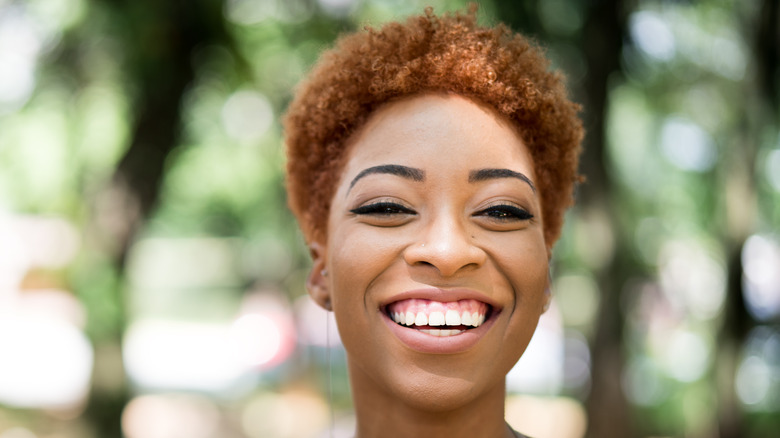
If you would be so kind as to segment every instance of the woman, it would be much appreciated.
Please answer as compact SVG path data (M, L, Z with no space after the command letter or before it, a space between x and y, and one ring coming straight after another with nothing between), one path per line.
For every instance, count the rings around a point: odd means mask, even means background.
M428 8L426 15L341 37L334 49L324 54L298 92L285 118L289 203L300 223L314 263L306 285L316 303L334 312L346 353L357 421L356 437L521 437L504 422L505 376L521 356L550 300L548 264L553 245L560 233L565 209L571 204L582 132L576 105L568 101L561 77L547 71L548 63L537 48L502 26L483 28L476 25L475 12L438 17Z

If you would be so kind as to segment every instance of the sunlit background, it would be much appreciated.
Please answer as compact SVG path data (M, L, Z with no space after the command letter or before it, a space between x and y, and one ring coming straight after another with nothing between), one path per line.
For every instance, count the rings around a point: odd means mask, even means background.
M307 438L348 436L354 424L343 353L333 321L304 294L308 255L284 201L281 117L295 87L318 54L342 32L420 12L428 4L440 11L464 8L460 0L209 0L159 2L154 0L0 0L0 438ZM502 21L544 43L555 67L566 71L574 99L583 104L588 136L582 170L587 176L554 257L554 305L544 317L526 355L508 377L507 421L534 438L632 437L767 438L780 435L780 7L775 0L621 1L534 0L480 1L483 23Z

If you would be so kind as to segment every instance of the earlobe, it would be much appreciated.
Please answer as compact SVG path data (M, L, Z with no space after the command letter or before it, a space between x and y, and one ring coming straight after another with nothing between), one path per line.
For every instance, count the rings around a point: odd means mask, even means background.
M308 292L314 301L323 308L330 311L332 308L328 279L326 249L320 242L312 242L309 247L313 263L312 268L306 280L306 285Z

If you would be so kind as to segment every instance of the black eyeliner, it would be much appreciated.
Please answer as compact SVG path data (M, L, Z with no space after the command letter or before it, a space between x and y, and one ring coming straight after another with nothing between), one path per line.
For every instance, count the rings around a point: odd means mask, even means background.
M415 214L414 211L400 204L391 202L378 202L358 207L350 210L351 213L359 215L372 214L380 214L384 215L395 214Z
M481 215L486 216L498 220L529 220L535 217L532 213L522 208L513 205L499 204L487 208L478 213ZM493 215L490 215L491 211L496 212L500 212L507 215L502 217Z

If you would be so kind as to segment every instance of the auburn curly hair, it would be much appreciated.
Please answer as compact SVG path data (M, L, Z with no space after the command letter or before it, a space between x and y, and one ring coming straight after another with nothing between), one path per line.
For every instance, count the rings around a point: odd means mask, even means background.
M466 14L459 13L436 16L431 8L427 8L424 15L409 18L405 23L393 22L378 29L370 28L340 37L334 48L324 53L297 91L284 119L287 151L287 187L289 206L297 218L307 242L325 239L331 200L345 163L347 141L367 120L377 108L390 101L407 96L431 92L454 93L487 105L517 128L533 159L542 205L544 236L549 249L560 236L565 211L573 202L573 186L580 178L577 173L578 160L584 131L578 115L579 106L568 99L562 76L548 70L549 62L535 44L501 24L491 28L481 27L476 24L476 7L472 6Z

